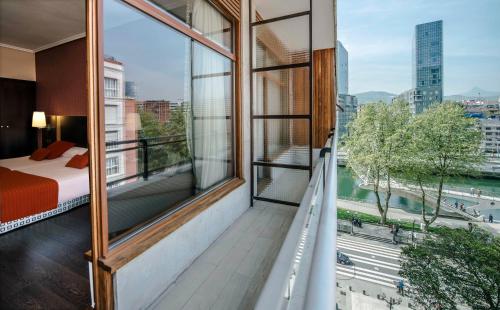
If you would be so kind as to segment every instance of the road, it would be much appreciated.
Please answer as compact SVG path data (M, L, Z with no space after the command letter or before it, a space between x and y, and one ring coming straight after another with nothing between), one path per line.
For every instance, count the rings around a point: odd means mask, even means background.
M372 283L372 284L395 288L395 283L401 279L398 274L400 267L400 250L396 247L390 244L386 244L340 234L337 238L337 249L348 256L354 264L350 266L346 265L337 264L337 277L338 281L346 281L354 279Z

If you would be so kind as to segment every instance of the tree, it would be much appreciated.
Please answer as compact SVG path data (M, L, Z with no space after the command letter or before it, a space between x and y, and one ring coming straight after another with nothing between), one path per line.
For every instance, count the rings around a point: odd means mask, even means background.
M373 186L376 198L376 205L381 216L381 224L385 224L389 207L389 202L391 195L391 183L394 173L400 170L399 165L401 161L401 152L405 142L403 138L410 118L410 112L407 104L403 102L395 102L389 105L381 102L364 105L357 118L352 121L349 125L349 130L351 134L346 140L347 164L352 169L363 179ZM380 193L385 183L385 199L383 204L381 200Z
M475 310L500 309L500 238L494 236L489 232L476 228L471 231L464 229L453 229L442 227L437 235L427 235L421 243L408 246L402 249L402 260L400 275L409 281L408 291L411 298L425 309L457 309L458 304L466 304Z
M474 174L484 159L480 149L481 133L473 119L465 117L463 108L456 104L447 102L434 105L421 114L414 117L406 134L408 143L404 149L406 153L402 158L400 176L407 182L415 184L421 192L422 208L422 220L426 229L435 221L439 214L442 201L443 186L449 178L454 176ZM429 219L426 214L426 200L428 195L425 188L434 186L437 185L436 208L434 213Z
M146 111L139 111L141 119L142 129L140 136L141 139L148 139L148 144L156 144L160 143L160 145L154 146L148 148L148 164L149 169L158 169L173 165L184 160L190 159L190 156L186 141L176 142L180 140L185 140L186 131L184 109L171 109L168 121L164 123L160 122L152 112ZM142 149L139 152L142 159ZM142 167L142 160L140 164Z
M177 108L171 110L169 120L165 124L166 136L173 137L172 139L177 141L182 140L186 140L186 115L187 111L183 108ZM178 142L167 145L167 149L169 153L169 164L177 163L181 161L186 160L191 158L187 144L187 140L182 142Z

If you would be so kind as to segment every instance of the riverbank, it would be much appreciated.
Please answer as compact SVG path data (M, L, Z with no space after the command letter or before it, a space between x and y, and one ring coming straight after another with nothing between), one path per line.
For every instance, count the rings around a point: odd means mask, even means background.
M352 212L360 212L376 216L380 215L375 205L374 204L341 199L337 199L337 207L348 210ZM392 220L397 220L399 219L412 222L414 219L417 226L422 222L421 215L410 213L401 209L389 208L388 214L388 218ZM438 217L434 223L430 226L445 226L453 228L468 228L468 222L464 220ZM489 223L477 222L476 224L485 229L495 234L500 234L500 224L494 223Z

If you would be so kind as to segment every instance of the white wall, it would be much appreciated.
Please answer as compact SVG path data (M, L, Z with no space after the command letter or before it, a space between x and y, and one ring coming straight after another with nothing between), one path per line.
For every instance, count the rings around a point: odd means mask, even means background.
M334 48L336 40L335 38L334 29L335 25L334 20L334 0L312 0L312 13L313 21L312 25L313 31L313 50L323 49L330 48Z
M35 54L31 52L23 51L3 46L0 46L0 77L7 78L35 81L36 79Z
M244 154L243 159L244 177L247 182L162 240L120 269L114 274L115 302L116 309L140 309L148 306L167 289L184 270L205 250L244 212L248 209L250 202L250 122L249 81L250 71L249 67L248 34L248 1L242 1L243 10L242 15L242 33L243 53L242 57L243 71L243 90L242 94L243 114Z

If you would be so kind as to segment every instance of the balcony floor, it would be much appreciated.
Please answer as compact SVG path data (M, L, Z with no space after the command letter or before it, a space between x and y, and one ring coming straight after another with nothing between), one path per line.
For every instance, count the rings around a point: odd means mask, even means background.
M253 309L256 302L295 215L297 208L269 203L256 202L255 206L247 211L238 219L185 271L178 278L150 308L154 309Z

